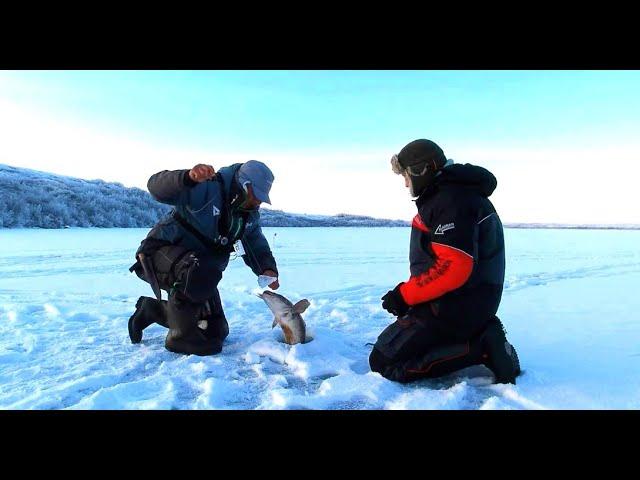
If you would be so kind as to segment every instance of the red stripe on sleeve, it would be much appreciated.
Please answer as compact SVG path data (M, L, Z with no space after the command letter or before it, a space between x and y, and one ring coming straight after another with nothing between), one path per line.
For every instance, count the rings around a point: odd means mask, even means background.
M427 233L429 232L429 230L422 220L419 214L417 214L414 218L412 223L412 227L418 228L420 230Z
M473 271L473 257L461 250L445 245L431 242L432 247L436 257L436 262L428 271L417 276L413 276L399 288L403 298L408 305L414 305L432 300L460 287L467 281Z

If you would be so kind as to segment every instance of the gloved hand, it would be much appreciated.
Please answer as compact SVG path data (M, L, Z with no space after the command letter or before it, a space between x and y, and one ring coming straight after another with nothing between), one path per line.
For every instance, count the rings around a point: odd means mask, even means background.
M400 292L400 286L404 284L400 282L394 289L389 291L381 298L382 302L382 307L389 312L394 315L400 317L406 314L410 307L404 300Z
M275 290L279 288L278 274L275 271L268 269L264 271L262 275L271 277L277 279L269 285L267 286L273 290Z
M200 183L212 179L215 175L215 169L211 165L199 164L191 169L188 173L189 177L193 182Z

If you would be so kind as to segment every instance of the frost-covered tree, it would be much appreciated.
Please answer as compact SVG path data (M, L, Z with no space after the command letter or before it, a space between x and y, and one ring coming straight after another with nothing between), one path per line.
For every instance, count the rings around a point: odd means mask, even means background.
M65 226L80 227L150 227L160 218L169 211L169 207L157 202L145 191L135 188L127 188L119 184L109 184L101 180L89 181L7 166L0 164L0 227L5 228L27 227L60 228Z

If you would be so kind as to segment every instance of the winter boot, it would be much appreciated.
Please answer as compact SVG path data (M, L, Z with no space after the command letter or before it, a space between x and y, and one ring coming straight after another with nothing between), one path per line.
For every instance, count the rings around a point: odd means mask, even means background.
M133 315L129 318L128 325L128 329L131 342L135 344L141 342L143 334L143 330L153 323L157 323L168 328L166 316L166 301L160 301L154 298L141 296L136 303L136 310Z
M218 354L222 349L222 339L218 338L207 338L203 329L198 326L202 305L179 299L172 297L168 303L167 310L167 316L170 329L165 341L165 348L173 353L193 354L202 356Z
M496 378L496 383L516 383L516 378L521 372L519 360L516 350L507 340L504 328L498 317L494 317L490 322L481 336L481 339L483 352L482 356L484 365L492 371Z

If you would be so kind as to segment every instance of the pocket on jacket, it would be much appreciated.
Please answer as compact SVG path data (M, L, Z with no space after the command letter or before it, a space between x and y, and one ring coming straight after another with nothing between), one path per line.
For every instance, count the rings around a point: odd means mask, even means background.
M172 245L159 248L154 255L153 260L157 278L160 286L167 291L171 289L173 285L178 279L179 276L178 267L179 262L187 256L191 251L178 245Z

